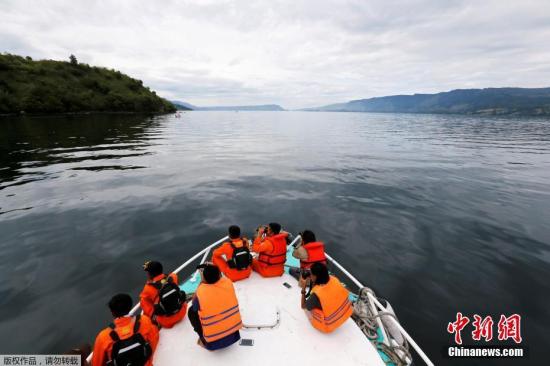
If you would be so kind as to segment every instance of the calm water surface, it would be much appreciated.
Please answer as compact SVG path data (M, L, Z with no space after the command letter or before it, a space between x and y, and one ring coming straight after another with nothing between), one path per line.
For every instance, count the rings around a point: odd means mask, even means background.
M441 348L452 341L445 329L457 312L499 315L522 314L524 345L530 348L530 358L521 363L544 364L550 315L550 121L537 119L415 115L285 112L189 112L180 117L96 116L0 119L0 353L57 353L83 341L92 342L97 331L111 318L105 304L113 293L128 292L136 299L145 278L140 264L149 259L158 259L171 269L207 244L223 236L228 224L238 223L250 236L257 224L278 221L292 233L310 227L327 245L329 252L363 281L392 303L402 323L438 364L452 363L441 356ZM455 364L490 364L482 360L463 360ZM471 341L470 328L462 337Z

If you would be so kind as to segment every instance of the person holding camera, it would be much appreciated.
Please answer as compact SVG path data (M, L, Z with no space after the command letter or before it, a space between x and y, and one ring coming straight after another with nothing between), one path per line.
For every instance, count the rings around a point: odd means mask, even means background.
M300 268L292 267L289 268L289 274L298 280L302 277L304 273L309 273L309 268L315 263L320 263L327 264L325 252L323 243L316 240L315 234L310 230L305 230L299 234L301 239L294 245L294 249L291 256L300 260Z
M353 311L352 303L349 299L349 292L339 280L334 276L330 275L325 264L318 262L311 265L309 271L303 273L300 279L301 295L301 307L308 311L308 317L313 327L324 333L328 333L332 332L342 325L352 315ZM310 291L305 291L308 286Z
M218 266L221 272L232 281L234 282L248 278L250 276L252 269L252 257L248 245L248 240L241 236L241 231L239 226L233 225L229 227L228 232L230 240L224 243L219 247L213 251L212 256L213 263Z
M282 276L284 272L284 265L286 261L286 256L287 240L289 236L288 232L281 231L281 225L277 223L271 223L268 225L259 227L256 232L256 236L253 245L253 251L258 253L258 258L253 260L252 269L264 277L273 277Z
M311 267L314 263L322 263L326 265L327 263L325 254L324 243L316 240L315 234L310 230L305 230L300 233L301 240L298 244L293 251L292 256L300 260L300 269L307 269Z

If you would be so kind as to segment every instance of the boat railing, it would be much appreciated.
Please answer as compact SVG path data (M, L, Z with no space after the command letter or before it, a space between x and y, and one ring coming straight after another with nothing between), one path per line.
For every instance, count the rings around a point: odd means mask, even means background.
M226 236L209 245L197 253L172 272L177 274L187 267L202 255L200 263L201 264L205 262L212 249L230 238ZM417 353L428 366L435 366L428 357L408 333L394 317L388 317L394 324ZM345 275L360 289L364 287L362 283L333 258L330 255L326 254L329 261L335 266ZM378 315L379 311L386 312L386 308L373 296L371 292L368 292L369 303L374 315ZM378 325L382 331L384 343L389 344L389 339L386 331L381 321L380 316L377 316L377 321ZM139 302L128 314L133 315L140 309ZM300 238L300 236L296 236L290 245L294 245ZM86 361L91 362L92 353L90 354ZM196 276L197 272L192 275Z
M228 239L228 236L226 236L209 245L197 253L173 271L171 272L177 274L180 272L192 263L198 258L202 255L201 259L200 264L204 263L208 257L209 254L213 247L215 247ZM135 315L140 308L140 304L138 303L132 309L128 315ZM93 353L90 353L86 360L87 360L88 364L91 364Z
M202 255L201 259L200 264L204 263L208 257L212 248L217 246L230 238L226 236L209 245L197 253L181 265L178 268L171 272L177 274L180 272L192 263L198 258ZM138 302L130 312L129 315L133 315L140 309L140 305ZM195 274L196 276L196 271Z
M425 353L404 328L394 317L385 317L388 319L397 327L405 339L406 339L416 352L428 366L434 366L433 362L428 357ZM369 291L367 294L372 311L376 318L378 325L382 331L383 335L383 341L385 344L389 344L389 339L386 330L382 323L381 318L378 314L380 312L386 312L387 310L373 294ZM328 260L344 274L360 289L365 287L361 282L332 257L326 253L325 253Z

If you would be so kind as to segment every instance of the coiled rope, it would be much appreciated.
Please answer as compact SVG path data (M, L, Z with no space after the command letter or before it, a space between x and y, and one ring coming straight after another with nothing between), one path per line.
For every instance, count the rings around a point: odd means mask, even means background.
M364 287L359 290L359 294L354 306L354 311L352 317L366 337L374 344L376 348L388 356L388 360L384 360L387 365L392 364L399 366L406 366L410 363L406 360L412 360L408 342L403 338L403 346L398 344L396 340L387 344L378 340L378 325L376 319L379 317L389 316L397 319L394 313L386 312L380 312L375 315L372 310L367 294L370 292L373 296L376 296L372 289Z

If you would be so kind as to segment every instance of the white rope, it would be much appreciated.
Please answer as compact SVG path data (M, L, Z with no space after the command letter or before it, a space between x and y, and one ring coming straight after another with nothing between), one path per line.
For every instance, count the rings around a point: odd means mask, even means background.
M402 334L428 366L435 366L432 362L412 338L401 325L394 315L385 312L385 308L376 298L371 290L367 288L367 305L372 315L366 317L362 322L364 324L358 324L368 338L377 343L390 358L396 355L400 361L401 359L395 351L399 350L406 354L411 359L408 349L399 345L391 345L387 334L380 317L390 315L388 319L393 322ZM211 249L216 246L227 240L229 236L225 236L197 253L171 273L178 273L189 265L202 254L201 264L205 261ZM360 290L365 287L348 271L329 255L325 253L326 257L348 277ZM376 321L378 328L381 329L383 342L377 342L378 334L372 321ZM129 315L135 314L140 307L139 303L130 311ZM293 245L302 238L298 236L289 245ZM279 325L280 317L279 310L277 312L277 321L275 326ZM87 357L87 362L90 363L92 358L93 352ZM250 328L266 327L267 326L255 326L253 324ZM383 312L378 312L378 307Z
M433 362L427 356L414 340L396 319L392 318L389 318L399 330L406 339L412 346L418 354L424 361L428 366L434 366ZM367 295L379 308L384 309L383 305L381 304L371 292L367 292Z
M385 361L387 365L391 363L397 366L404 366L409 365L412 358L409 351L407 342L405 341L404 347L398 344L392 338L388 338L388 343L378 341L378 331L377 320L381 320L382 316L388 316L395 318L395 314L385 311L374 314L371 307L369 305L369 299L367 295L373 291L365 287L360 289L357 300L354 305L353 319L366 336L374 345L378 349L388 356L389 360Z
M326 257L348 277L360 290L364 287L362 283L358 280L348 271L327 253L325 253ZM378 316L376 319L378 326L381 330L382 334L382 342L389 346L389 342L386 330L382 323L381 319ZM378 312L375 305L369 301L368 304L374 314L376 316Z

